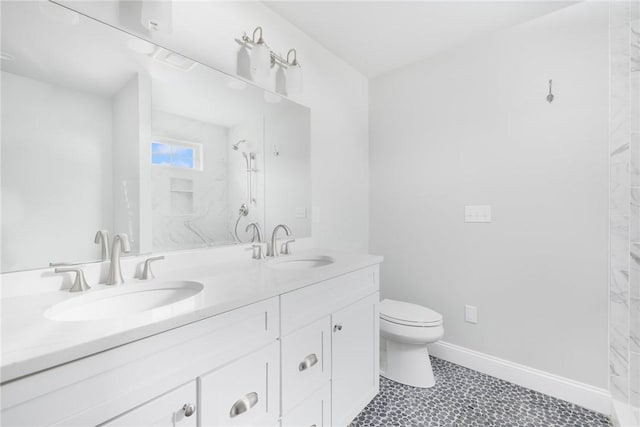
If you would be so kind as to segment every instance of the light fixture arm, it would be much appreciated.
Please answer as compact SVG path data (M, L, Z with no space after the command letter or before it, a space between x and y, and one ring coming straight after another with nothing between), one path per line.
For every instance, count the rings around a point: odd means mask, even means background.
M296 50L292 48L288 52L286 58L284 58L277 54L272 51L271 54L271 66L273 67L277 64L286 68L300 66L299 62L297 60L297 54ZM291 62L289 59L291 53L293 53L293 59Z
M262 27L259 26L255 28L252 35L252 40L253 44L260 44L264 43L263 37L263 32ZM260 34L260 35L257 41L256 40L256 34L259 30Z
M274 52L269 47L271 60L271 67L273 67L277 64L286 68L293 66L301 66L297 60L297 53L296 49L290 49L287 53L286 58ZM241 40L235 39L237 43L251 50L255 45L264 44L268 47L263 38L263 28L259 26L254 29L250 38L246 33L242 36ZM259 36L256 41L257 32ZM294 57L290 60L291 55Z
M288 51L286 58L287 63L288 63L293 66L294 66L298 65L297 58L297 53L296 49L293 48ZM293 60L291 61L290 62L289 57L292 52L293 54Z

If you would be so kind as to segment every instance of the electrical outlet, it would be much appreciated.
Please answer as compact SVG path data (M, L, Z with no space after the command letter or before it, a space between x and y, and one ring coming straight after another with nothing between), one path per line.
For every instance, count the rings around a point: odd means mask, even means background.
M476 324L477 324L477 306L465 305L465 321L469 323Z

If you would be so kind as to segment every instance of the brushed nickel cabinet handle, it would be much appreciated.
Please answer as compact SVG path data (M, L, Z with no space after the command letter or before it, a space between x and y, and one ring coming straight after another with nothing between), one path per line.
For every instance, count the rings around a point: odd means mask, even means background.
M182 409L183 410L186 417L190 417L196 410L196 406L190 403L188 403L184 405Z
M309 354L301 361L298 367L299 371L303 371L315 365L318 361L316 354Z
M334 324L333 331L336 332L341 331L342 329L342 325L340 324L336 324L335 326Z
M234 404L231 408L230 413L230 417L233 418L245 412L250 409L257 404L258 400L258 395L255 391L247 394L234 403Z

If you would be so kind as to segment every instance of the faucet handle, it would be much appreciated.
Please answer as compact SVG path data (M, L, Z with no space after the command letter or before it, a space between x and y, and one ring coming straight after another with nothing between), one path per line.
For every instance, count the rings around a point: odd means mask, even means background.
M264 259L265 257L264 252L265 254L265 248L266 244L264 243L253 243L250 248L245 249L248 250L252 250L252 258L255 259Z
M78 267L55 267L55 273L73 272L77 273L74 281L72 286L69 290L69 292L81 292L86 291L90 289L90 287L87 283L82 269Z
M155 277L151 269L151 264L153 261L162 260L166 257L163 256L155 256L149 258L145 260L142 275L141 274L140 280L149 280L154 278Z
M284 255L288 255L292 254L291 248L290 247L290 243L294 243L296 241L295 238L290 238L284 240L281 245L280 254Z
M49 265L49 267L67 267L71 266L80 265L80 263L68 262L50 262Z

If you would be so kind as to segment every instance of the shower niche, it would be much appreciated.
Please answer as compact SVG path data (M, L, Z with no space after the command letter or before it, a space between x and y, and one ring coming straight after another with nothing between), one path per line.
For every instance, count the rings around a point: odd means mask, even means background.
M52 262L80 263L100 260L100 247L92 242L97 229L128 233L133 247L130 255L247 243L255 236L245 230L249 223L258 223L265 231L280 223L287 223L298 237L310 236L310 110L302 105L155 44L49 1L2 2L2 75L2 130L1 147L2 247L11 249L2 252L0 272L45 268Z

